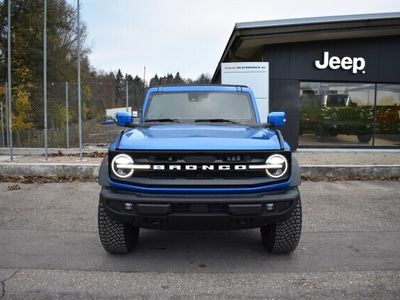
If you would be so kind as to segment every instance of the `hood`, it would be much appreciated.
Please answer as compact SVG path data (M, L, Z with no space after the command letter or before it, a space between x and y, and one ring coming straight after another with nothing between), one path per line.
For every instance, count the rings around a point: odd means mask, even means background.
M122 136L119 145L119 149L124 150L280 150L279 140L274 131L266 128L255 128L244 125L220 124L207 125L203 124L156 124L126 130Z

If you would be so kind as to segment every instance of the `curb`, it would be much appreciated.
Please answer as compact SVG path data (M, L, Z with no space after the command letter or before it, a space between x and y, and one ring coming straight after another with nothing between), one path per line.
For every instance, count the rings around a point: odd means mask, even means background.
M44 148L13 148L13 156L44 156ZM65 154L63 155L79 154L80 152L79 148L48 148L48 155L57 154ZM96 152L103 153L107 153L108 149L107 147L99 147L92 146L83 148L83 153L92 153ZM9 156L9 148L0 148L0 155Z
M368 178L374 179L381 178L400 178L400 165L304 165L300 166L302 178L326 179L339 178L353 179Z
M0 163L0 176L6 176L10 177L25 176L58 177L98 177L100 164L52 163ZM367 178L400 178L400 165L300 165L302 178L312 178L319 179L340 178L352 179Z
M7 176L11 177L22 176L30 176L53 177L96 177L98 176L100 164L71 164L53 163L49 164L41 163L0 163L0 176Z

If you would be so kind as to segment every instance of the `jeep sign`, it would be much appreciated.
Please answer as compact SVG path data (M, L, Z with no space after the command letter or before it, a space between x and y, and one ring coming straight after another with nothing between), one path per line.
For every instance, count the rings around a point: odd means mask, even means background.
M346 56L342 58L335 56L329 57L329 51L324 51L323 57L323 61L315 60L315 67L319 69L324 69L328 68L335 70L341 68L345 70L352 70L352 74L357 74L360 70L365 75L365 71L364 69L366 65L366 60L362 57L353 57L353 58Z

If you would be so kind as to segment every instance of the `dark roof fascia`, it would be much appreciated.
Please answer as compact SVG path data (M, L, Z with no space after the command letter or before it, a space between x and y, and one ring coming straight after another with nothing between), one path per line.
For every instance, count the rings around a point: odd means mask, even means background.
M355 15L333 16L307 18L287 19L281 20L261 21L236 23L231 35L219 61L218 65L212 77L211 82L215 82L219 75L221 62L224 62L233 45L237 44L243 37L254 38L267 35L274 31L279 34L279 31L285 30L285 32L303 32L312 27L318 26L325 27L320 30L326 30L328 31L338 26L350 29L359 27L361 22L363 28L367 29L368 27L375 28L377 22L382 21L386 24L390 23L391 19L395 23L400 24L400 12L395 12L393 13L365 14Z

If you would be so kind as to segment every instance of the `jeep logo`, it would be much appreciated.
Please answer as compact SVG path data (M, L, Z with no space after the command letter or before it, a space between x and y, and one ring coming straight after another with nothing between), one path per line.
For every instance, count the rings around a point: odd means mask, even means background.
M352 74L356 74L360 71L364 74L365 74L365 70L364 69L366 65L366 62L364 58L360 57L353 57L353 58L346 56L341 59L337 56L335 56L329 57L329 53L328 51L324 51L323 57L323 61L322 62L319 60L315 60L315 67L319 69L325 69L329 67L331 69L335 70L341 68L345 70L352 70Z

